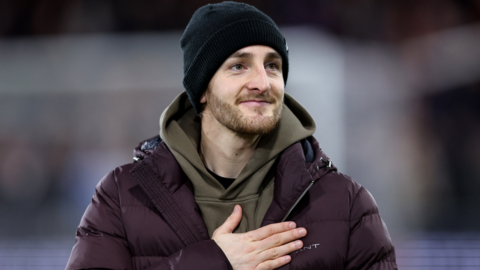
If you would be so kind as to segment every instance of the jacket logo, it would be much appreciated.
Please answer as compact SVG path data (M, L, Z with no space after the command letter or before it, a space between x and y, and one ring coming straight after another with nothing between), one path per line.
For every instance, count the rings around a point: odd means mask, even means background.
M318 244L313 244L309 246L305 246L297 251L295 252L297 253L301 251L306 251L304 250L310 249L308 250L312 249L312 246L315 250L317 247L317 246L321 245L317 243Z

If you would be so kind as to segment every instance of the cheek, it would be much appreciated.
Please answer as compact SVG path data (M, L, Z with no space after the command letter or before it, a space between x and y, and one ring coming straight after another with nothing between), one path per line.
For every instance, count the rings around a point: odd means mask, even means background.
M280 82L274 81L276 82L272 83L271 91L272 95L275 95L277 97L283 97L284 93L284 83L282 79Z
M211 103L214 99L217 104L220 103L224 103L231 104L235 103L236 97L237 96L233 93L229 92L229 89L225 88L216 88L218 89L213 89L207 94L206 99L207 103Z

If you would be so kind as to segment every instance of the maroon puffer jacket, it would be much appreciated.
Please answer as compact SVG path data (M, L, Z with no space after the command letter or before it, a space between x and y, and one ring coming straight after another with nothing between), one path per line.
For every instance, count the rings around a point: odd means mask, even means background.
M121 166L104 177L97 186L93 198L82 219L76 235L76 240L66 269L86 269L91 268L114 269L173 269L177 270L208 269L233 269L222 251L209 236L194 199L192 184L181 170L173 155L162 141L154 151L139 152L136 148L136 157L144 160L139 163ZM286 149L278 159L273 201L264 218L262 226L281 221L286 218L307 229L308 235L303 238L304 248L292 254L292 262L278 269L397 269L394 249L385 225L380 218L376 204L369 192L350 178L337 172L311 136L307 145L314 154L314 162L306 162L305 147L299 142Z

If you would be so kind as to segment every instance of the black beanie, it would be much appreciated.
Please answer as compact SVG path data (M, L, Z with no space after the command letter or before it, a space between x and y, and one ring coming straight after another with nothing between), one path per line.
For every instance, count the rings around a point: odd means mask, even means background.
M190 101L198 114L202 111L200 100L202 94L206 90L211 79L217 70L229 56L241 48L252 45L266 45L276 50L282 56L282 69L284 82L286 85L288 74L288 48L285 39L272 19L251 5L228 1L222 3L206 5L200 8L194 13L181 38L181 45L184 55L184 76L183 83Z

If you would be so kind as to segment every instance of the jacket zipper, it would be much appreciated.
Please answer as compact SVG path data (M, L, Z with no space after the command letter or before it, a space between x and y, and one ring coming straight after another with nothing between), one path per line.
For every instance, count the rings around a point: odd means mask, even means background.
M282 222L284 222L289 215L300 201L308 191L315 182L316 181L311 181L307 188L306 188L300 196L295 202L281 221Z

